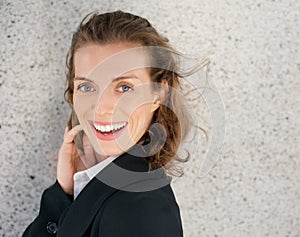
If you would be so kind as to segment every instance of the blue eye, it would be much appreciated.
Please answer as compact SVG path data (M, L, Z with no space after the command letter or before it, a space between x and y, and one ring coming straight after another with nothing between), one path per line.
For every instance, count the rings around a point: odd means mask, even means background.
M94 91L94 88L91 86L84 84L80 84L82 85L79 85L77 89L81 91L82 92L90 92Z
M121 92L126 92L134 90L129 86L127 85L121 85L123 86L120 86L117 90Z

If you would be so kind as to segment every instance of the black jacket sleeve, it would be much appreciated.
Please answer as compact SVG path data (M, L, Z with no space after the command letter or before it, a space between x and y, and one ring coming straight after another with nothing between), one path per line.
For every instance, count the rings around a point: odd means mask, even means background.
M53 237L57 230L57 226L60 218L65 209L71 204L73 200L73 196L68 195L64 192L58 182L57 180L54 184L43 192L40 205L40 210L38 215L34 221L28 226L22 236L23 237Z

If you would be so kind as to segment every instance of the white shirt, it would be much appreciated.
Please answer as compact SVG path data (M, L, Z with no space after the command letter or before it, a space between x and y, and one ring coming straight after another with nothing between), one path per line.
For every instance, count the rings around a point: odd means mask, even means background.
M74 201L76 198L86 185L102 170L108 165L116 158L119 156L111 156L93 166L88 169L81 171L77 172L73 175L74 185Z

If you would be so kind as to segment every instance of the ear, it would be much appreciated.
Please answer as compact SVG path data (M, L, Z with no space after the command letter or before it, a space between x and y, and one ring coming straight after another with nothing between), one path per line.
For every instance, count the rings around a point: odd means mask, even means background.
M159 96L155 95L154 98L153 103L152 101L151 112L153 112L158 109L160 105L160 101Z
M163 102L166 98L169 90L167 80L165 79L163 79L161 83L162 85L160 89L156 95L155 93L154 99L152 105L151 112L153 112L157 109L158 109L162 101Z

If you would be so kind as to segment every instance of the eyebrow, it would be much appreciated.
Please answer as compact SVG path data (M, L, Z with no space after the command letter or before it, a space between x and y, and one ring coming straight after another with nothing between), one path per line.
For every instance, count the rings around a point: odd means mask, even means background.
M95 82L93 80L83 77L76 77L75 76L74 81L78 80L82 80L91 82Z
M112 82L114 82L125 79L136 79L141 80L138 77L133 74L131 74L129 75L117 77L112 80ZM75 76L74 81L78 80L82 80L87 81L94 83L94 80L84 77L76 77Z

